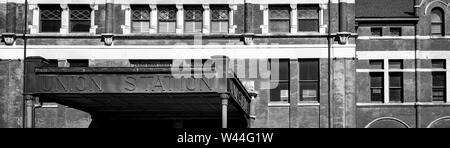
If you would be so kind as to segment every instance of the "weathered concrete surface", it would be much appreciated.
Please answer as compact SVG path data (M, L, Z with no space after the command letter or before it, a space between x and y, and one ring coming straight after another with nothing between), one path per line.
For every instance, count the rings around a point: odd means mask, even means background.
M22 62L15 60L2 60L0 63L0 105L0 117L1 115L0 123L0 127L7 128L17 128L22 127L22 85L23 81Z

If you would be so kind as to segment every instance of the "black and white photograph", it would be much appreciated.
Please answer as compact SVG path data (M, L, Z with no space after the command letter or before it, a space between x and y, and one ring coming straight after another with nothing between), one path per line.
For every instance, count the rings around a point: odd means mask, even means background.
M0 128L107 128L218 129L262 129L347 128L450 128L450 88L450 10L450 0L0 0ZM181 143L198 143L205 144L232 141L268 143L282 134L267 132L218 133L211 135L180 130L170 141Z

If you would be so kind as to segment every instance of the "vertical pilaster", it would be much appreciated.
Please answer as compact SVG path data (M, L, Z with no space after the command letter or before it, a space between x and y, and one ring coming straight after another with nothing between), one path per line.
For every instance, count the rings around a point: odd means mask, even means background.
M177 11L177 20L176 33L179 34L183 34L184 32L184 8L182 4L178 4L176 5Z
M89 32L91 33L89 34L96 34L96 32L98 27L99 26L95 25L95 13L98 9L98 4L90 4L91 12L91 27Z
M390 94L389 93L389 59L384 59L383 66L384 70L383 75L384 73L384 103L389 103Z
M39 20L40 16L40 12L39 8L37 4L30 4L29 6L29 10L33 11L32 12L32 24L27 27L30 29L30 34L34 34L39 33L39 29L40 25Z
M61 26L60 33L63 34L68 34L69 32L69 19L70 17L68 4L60 4L62 10L61 15Z
M269 33L269 8L268 4L261 4L260 6L260 10L264 11L263 12L263 25L261 25L262 33L265 34Z
M203 28L202 32L205 34L209 34L210 32L210 25L211 27L210 22L211 24L210 17L211 19L210 15L211 17L210 12L210 5L208 4L204 4L202 5L203 9Z
M8 0L6 4L6 33L15 33L15 29L17 25L17 21L16 17L17 11L17 5L15 1L13 2L10 0Z
M106 0L106 16L105 20L106 24L105 22L106 33L109 34L113 33L114 31L114 6L113 2L115 1L112 0Z
M121 9L124 10L125 10L125 24L121 26L123 34L130 34L131 32L131 9L130 4L122 4Z
M36 98L30 95L25 95L25 112L24 114L25 118L24 124L25 122L25 128L34 128L35 126L35 106L34 108L35 100Z
M229 34L235 34L236 29L237 27L234 23L234 16L235 12L237 9L237 5L235 4L230 4L229 7L230 8L229 15Z
M220 96L222 100L221 103L222 101L222 128L228 128L228 117L227 112L228 114L228 100L230 96L227 94L221 94Z
M290 32L293 33L297 33L298 31L298 20L297 22L298 18L297 20L298 16L297 9L297 4L292 4L290 5L291 9L291 27Z
M327 8L328 10L327 4L320 4L319 7L320 11L319 9L319 32L322 33L326 33L327 24L326 26L324 22L325 21L324 14L324 13Z
M150 12L150 26L149 33L157 33L157 31L158 15L157 17L158 12L157 5L155 4L150 4L149 6L151 11Z

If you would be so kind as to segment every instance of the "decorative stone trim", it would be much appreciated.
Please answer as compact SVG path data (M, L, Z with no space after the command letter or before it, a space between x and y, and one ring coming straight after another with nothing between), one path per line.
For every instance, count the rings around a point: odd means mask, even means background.
M250 33L246 33L244 34L243 35L243 40L245 45L253 45L253 39L255 35L256 34Z
M340 44L344 45L348 43L348 40L351 35L351 33L349 32L338 32L337 35L338 40L339 44Z
M39 33L39 23L40 25L39 21L41 20L39 20L40 16L40 10L37 4L30 4L29 6L29 10L33 11L32 12L32 24L27 27L30 29L30 34L35 34Z
M16 36L14 33L3 33L2 36L2 40L7 46L11 46L15 44Z
M179 34L183 34L184 32L184 6L182 4L178 4L176 5L177 11L177 20L176 33Z
M107 46L112 46L113 44L114 39L114 35L110 33L105 33L107 34L102 34L102 40L105 44Z
M150 9L150 26L149 33L153 34L156 33L157 33L158 23L157 25L158 21L158 12L157 5L155 4L151 4L149 5Z
M98 4L92 3L94 4L90 4L90 8L92 9L91 12L91 27L89 33L92 34L96 34L96 31L98 27L99 26L95 25L95 11L99 10L98 9Z
M203 34L209 34L210 32L210 23L211 25L210 17L211 19L210 10L210 5L208 4L203 4L202 6L204 10L203 11L203 31L202 29Z
M237 26L238 25L234 25L234 14L236 10L237 12L237 5L235 4L230 4L229 7L230 7L229 18L229 34L235 34L235 33Z

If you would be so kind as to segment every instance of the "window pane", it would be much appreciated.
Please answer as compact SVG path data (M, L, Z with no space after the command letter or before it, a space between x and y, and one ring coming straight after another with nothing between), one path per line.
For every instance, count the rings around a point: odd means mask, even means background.
M403 101L402 97L403 95L402 91L404 90L400 89L390 89L390 101L393 102L401 102Z
M445 101L445 89L433 89L433 95L432 97L433 101Z
M202 22L188 21L186 21L185 24L185 32L188 33L201 33L202 31Z
M300 67L300 80L319 80L319 61L317 60L301 60L299 61Z
M383 89L381 88L372 88L371 91L371 101L374 102L384 102L384 98Z
M70 7L69 5L70 13L70 31L73 32L89 32L89 30L91 26L91 20L90 22L91 16L91 8L88 6L90 5L71 5Z
M271 70L271 80L285 80L289 81L290 79L290 73L289 60L287 59L279 59L277 64L274 60L270 60L270 67L274 69ZM276 66L278 66L278 75L276 75Z
M442 60L440 59L438 60L437 58L436 60L432 60L432 68L441 69L446 69L445 64L446 66L445 61L446 60Z
M211 8L211 20L214 21L221 21L228 20L229 18L229 8L225 7L213 6Z
M71 32L89 32L91 24L91 23L90 19L89 21L71 21L70 27Z
M401 60L390 60L389 63L389 69L403 69L403 61Z
M440 87L445 87L446 85L446 80L445 73L434 73L432 74L433 78L433 88Z
M374 36L382 36L382 28L371 28L371 35Z
M211 22L211 32L216 33L228 33L228 21L213 21L215 22Z
M319 30L319 20L317 19L299 19L298 24L298 31L313 31L318 32Z
M431 33L434 35L442 35L442 23L433 23L431 26Z
M175 33L176 31L176 22L159 22L159 32L162 33Z
M290 7L288 6L270 6L269 16L271 20L274 19L290 19Z
M384 64L383 60L371 60L369 61L370 69L382 69L384 68Z
M403 84L402 83L403 79L402 81L402 73L391 73L389 74L390 78L389 79L390 87L402 87Z
M144 21L135 21L137 22L132 22L132 32L140 33L145 32L149 32L150 28L150 22Z
M203 8L201 7L186 7L184 14L185 12L185 20L188 21L199 21L203 20Z
M41 21L41 32L60 32L61 24L61 20L53 20L55 21L49 20L45 20L47 21Z
M318 95L319 91L318 86L318 82L300 82L300 101L318 101Z
M270 98L271 102L282 102L289 103L289 83L287 82L272 82L271 84L271 88L275 88L270 90Z
M390 35L393 36L401 36L402 35L401 32L401 28L390 28Z
M161 21L176 21L176 9L175 7L165 6L160 6L162 7L158 7L158 20Z
M436 8L432 10L431 15L431 22L434 23L442 23L443 21L443 11L441 9L437 8Z
M374 87L379 88L383 87L383 73L371 73L370 75L371 79L370 80L370 84L372 88Z
M68 59L67 61L70 65L70 67L88 67L89 65L89 60L77 59Z
M319 19L319 7L316 5L302 5L304 6L300 5L302 6L298 6L298 18L301 19Z
M150 20L150 8L147 6L132 6L132 20Z
M270 32L279 33L285 32L284 33L290 32L290 21L286 20L271 20L270 23L270 29L269 27L270 31Z

